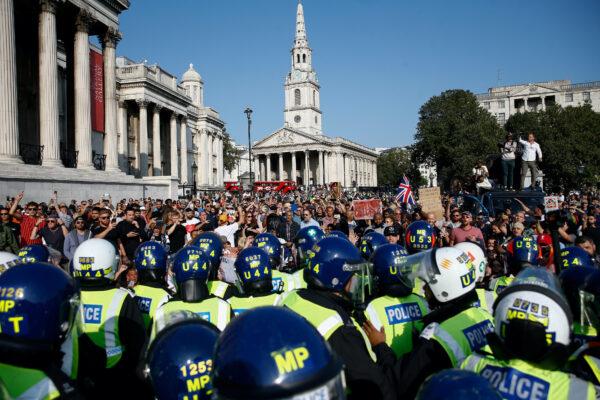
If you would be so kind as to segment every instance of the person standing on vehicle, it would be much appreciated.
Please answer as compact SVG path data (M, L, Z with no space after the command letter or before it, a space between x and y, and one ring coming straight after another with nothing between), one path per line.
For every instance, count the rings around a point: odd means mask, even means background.
M515 165L515 154L517 147L517 142L513 140L512 133L508 132L504 143L500 145L501 151L501 160L503 176L502 180L502 184L505 190L513 190L514 186L513 181Z
M521 189L524 189L524 184L528 169L531 171L531 188L534 189L535 187L538 174L536 155L539 162L542 162L542 152L539 144L535 141L535 137L533 133L529 133L527 142L519 138L519 142L523 148L522 158L521 179L520 185Z

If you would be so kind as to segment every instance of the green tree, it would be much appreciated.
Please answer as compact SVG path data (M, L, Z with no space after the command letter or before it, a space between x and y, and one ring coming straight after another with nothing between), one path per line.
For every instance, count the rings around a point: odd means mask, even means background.
M580 189L584 186L597 186L600 178L600 149L597 145L598 135L600 131L600 114L593 111L590 104L581 106L563 108L557 105L548 108L544 111L519 113L511 116L506 123L507 130L526 139L527 133L534 133L543 153L543 161L540 166L545 175L544 180L546 190L563 189ZM584 167L582 172L580 167Z
M503 133L495 118L488 112L479 106L477 99L471 92L463 90L449 90L429 99L419 110L420 117L415 137L416 141L414 145L413 158L413 163L432 163L437 164L438 178L445 187L449 186L452 179L457 178L464 182L468 181L472 173L472 169L478 159L485 160L492 155L498 153L497 144L501 140Z
M233 146L229 133L224 130L223 145L223 165L224 169L230 173L237 165L241 155L242 155L243 151Z
M401 148L393 148L382 153L377 160L377 174L378 184L381 186L389 186L396 187L405 173L413 183L420 183L421 178L418 170L411 161L410 150Z

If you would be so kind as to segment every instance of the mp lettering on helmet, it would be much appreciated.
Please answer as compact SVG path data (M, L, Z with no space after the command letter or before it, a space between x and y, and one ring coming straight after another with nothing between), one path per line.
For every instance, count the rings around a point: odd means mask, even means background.
M490 382L502 396L503 398L508 399L544 400L548 398L550 383L542 379L511 368L505 368L488 365L483 368L480 374Z
M494 328L492 322L488 320L485 320L468 328L463 330L463 333L467 339L470 347L472 351L478 350L487 345L487 341L486 336L489 333L494 331Z
M279 375L285 375L304 368L306 363L310 356L308 349L303 346L293 348L286 348L282 350L270 353L278 369Z
M388 319L388 323L391 325L414 321L418 320L422 318L422 313L418 303L405 303L386 307L385 312Z
M179 369L183 378L186 379L186 386L188 394L180 397L183 400L188 400L199 399L198 395L193 393L198 393L203 390L209 385L210 387L210 373L212 370L212 359L207 359L197 362L188 362L180 367ZM212 389L211 387L206 392L207 396L212 393Z
M149 313L151 306L152 300L151 298L136 296L135 299L137 304L140 311L145 314L149 314Z
M84 304L83 310L84 316L84 322L88 324L101 324L102 309L102 305L88 304Z
M516 298L513 303L512 306L507 309L506 322L514 319L525 320L539 323L540 324L547 328L549 325L549 310L546 305L535 303L524 299ZM546 339L549 345L553 343L555 339L555 332L546 332ZM506 323L502 323L501 330L503 336L506 328Z

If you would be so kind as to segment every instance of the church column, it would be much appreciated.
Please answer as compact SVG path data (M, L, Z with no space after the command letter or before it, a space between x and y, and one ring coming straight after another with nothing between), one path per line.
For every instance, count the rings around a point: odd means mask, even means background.
M117 105L116 82L116 45L121 36L116 30L109 28L104 36L102 41L103 47L104 77L105 124L104 151L106 155L106 165L105 170L115 172L119 171L118 160L117 128L116 126L117 118Z
M261 167L260 164L260 160L259 155L255 154L253 158L254 158L254 160L250 160L249 158L249 163L252 162L254 163L253 170L254 178L255 182L256 180L260 181L261 180L260 175L260 171ZM239 173L241 171L238 171L238 175Z
M343 187L345 186L344 165L343 155L342 153L338 153L336 154L337 162L337 169L336 167L337 173L337 181L340 182L341 186Z
M319 185L323 185L324 181L324 160L323 151L319 149L318 154L318 160L317 177L317 181Z
M283 165L283 153L279 153L278 156L278 161L279 159L278 166L278 180L280 180L280 181L284 179L283 174L284 170Z
M377 168L377 163L375 160L373 163L373 186L378 186Z
M44 146L42 166L63 167L60 157L60 142L58 106L58 79L57 56L56 10L57 4L55 0L42 0L40 4L39 25L38 33L39 37L39 113L40 135L40 144Z
M139 107L139 156L137 157L140 176L148 176L148 135L147 114L147 110L148 102L143 100L136 100Z
M153 138L153 176L158 176L162 175L161 160L161 148L160 125L160 113L162 106L155 103L153 113L153 126L152 130Z
M223 139L224 138L220 137L218 143L218 165L217 163L218 171L218 182L219 186L223 186L224 182L224 176L223 155Z
M170 117L170 176L175 178L179 177L178 168L178 154L177 150L178 146L177 139L177 116L173 110ZM187 159L187 153L186 155L186 161Z
M89 13L83 10L78 13L76 24L76 30L74 44L74 65L75 129L75 147L78 152L77 163L77 169L93 169L92 156L91 104L90 74L89 36L88 31L91 21L91 17Z
M296 163L296 152L294 151L292 151L291 156L291 172L290 179L294 181L295 183L297 182L296 169L297 168Z
M271 154L267 154L265 155L266 157L266 181L271 181Z
M324 184L326 184L326 185L330 183L330 169L331 171L330 160L331 160L329 152L325 152L324 155L324 163L325 167L324 174Z
M350 173L350 158L347 154L343 154L343 167L344 181L344 185L345 187L349 187L351 186Z
M179 155L180 165L180 182L193 183L194 176L191 180L188 175L188 155L187 132L187 121L186 116L181 116L180 125L180 151ZM175 161L175 165L177 165L177 158ZM199 166L199 170L203 167ZM176 149L174 154L177 154ZM174 146L176 147L176 143Z
M214 164L213 159L213 145L214 147L212 133L208 132L207 133L207 139L208 155L207 184L212 187L213 183L213 168Z
M305 150L305 159L304 178L304 185L306 186L310 185L310 155L309 150Z
M207 133L204 129L200 129L198 135L199 133L199 141L200 145L197 150L201 156L201 161L198 165L199 180L201 185L208 185L208 154Z
M12 163L22 163L19 153L18 107L17 90L17 79L15 41L15 33L13 0L0 0L0 110L0 124L3 133L0 142L0 161L8 161Z
M118 147L120 167L123 172L128 173L128 139L127 116L127 107L126 102L122 100L118 102L118 130L120 134Z

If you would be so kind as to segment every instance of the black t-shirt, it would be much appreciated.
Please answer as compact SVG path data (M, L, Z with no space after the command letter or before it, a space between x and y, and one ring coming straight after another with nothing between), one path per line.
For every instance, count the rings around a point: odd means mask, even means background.
M170 244L169 251L170 254L174 254L179 250L185 245L186 229L182 225L178 225L172 233L168 235ZM166 227L166 233L173 226L168 224Z
M130 222L123 220L117 224L116 230L119 238L124 248L128 259L133 260L135 252L142 240L141 236L142 232L134 225ZM133 237L129 237L126 235L130 232L136 232L139 234Z
M40 236L44 237L44 240L48 246L63 253L64 241L65 239L62 230L63 229L59 227L54 230L49 229L46 225L39 232Z
M119 234L116 229L112 229L112 230L108 232L106 236L102 239L104 239L110 242L114 246L118 253L118 242ZM100 234L106 230L106 228L102 226L98 225L96 225L90 229L92 233L92 237L94 237Z

